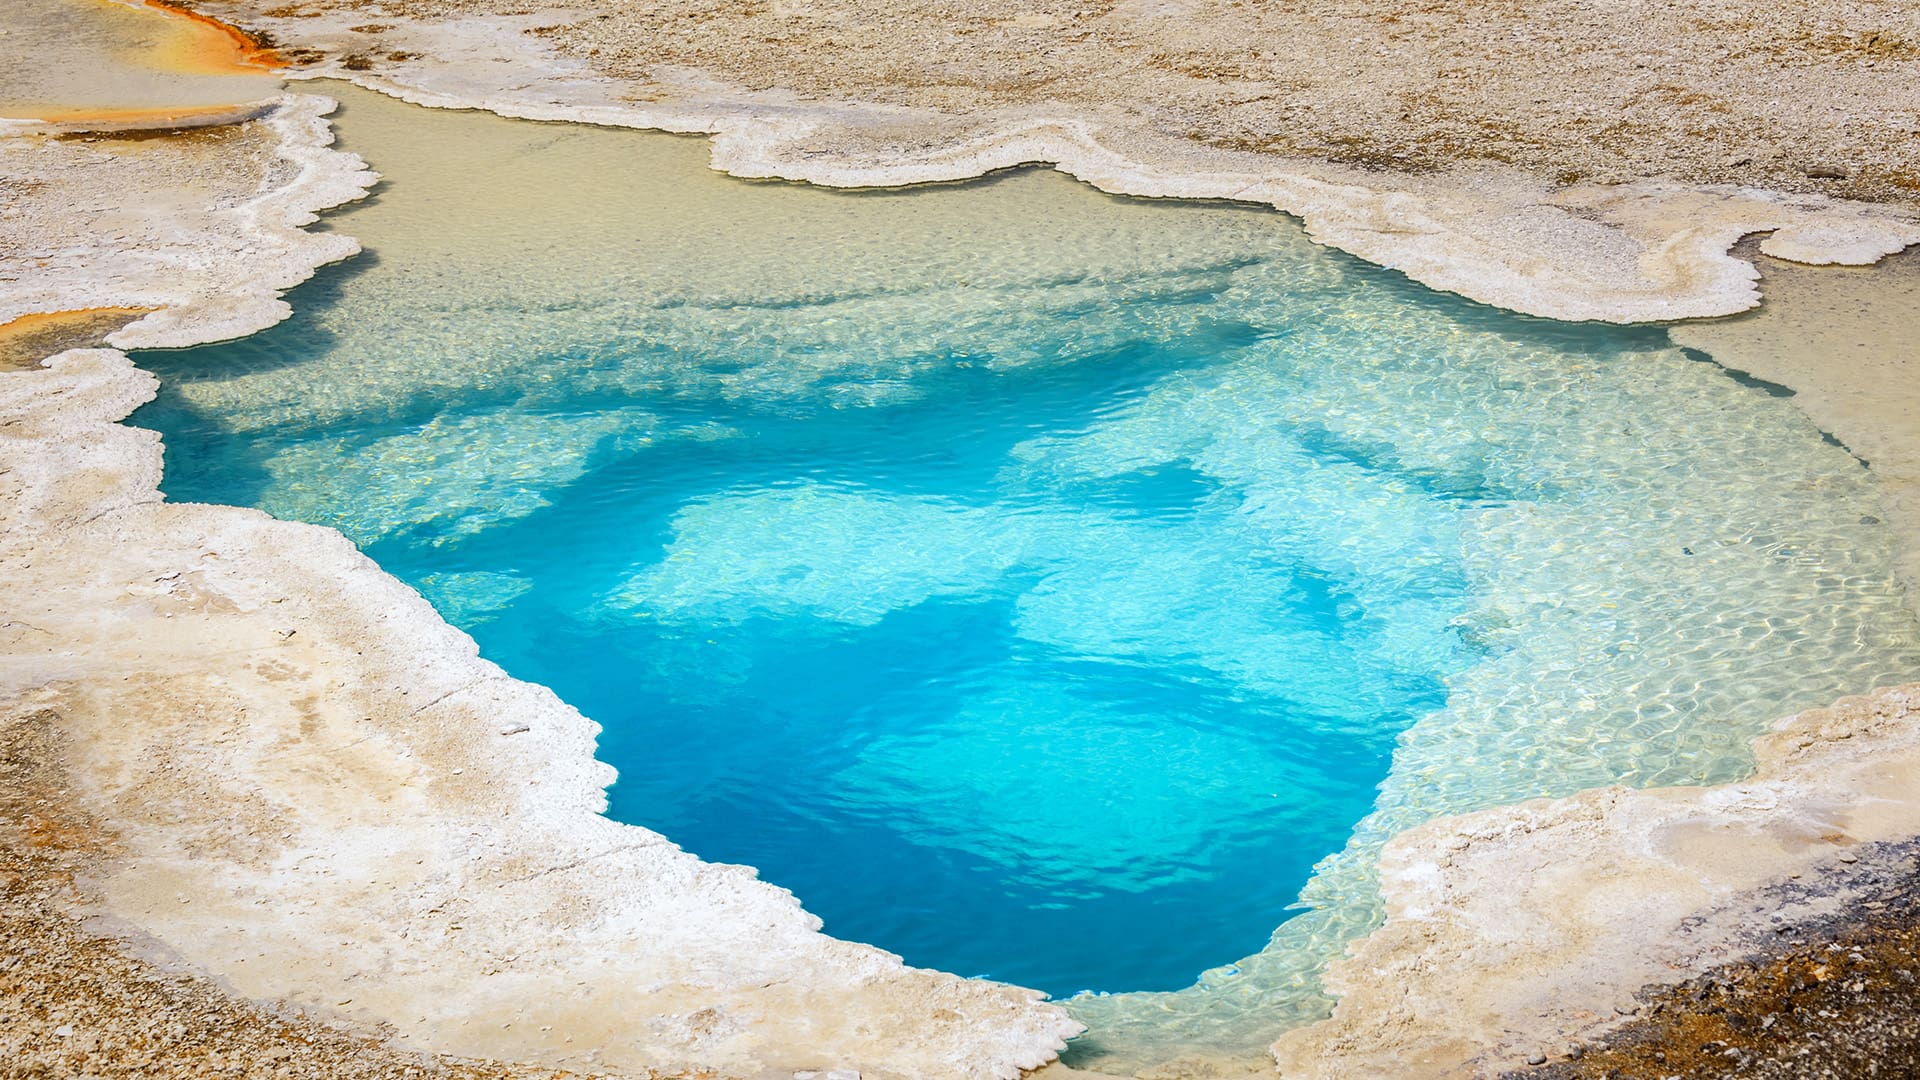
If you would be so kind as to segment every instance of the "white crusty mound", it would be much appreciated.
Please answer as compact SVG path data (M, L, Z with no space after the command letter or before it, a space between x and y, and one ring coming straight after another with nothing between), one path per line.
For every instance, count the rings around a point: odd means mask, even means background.
M1331 1019L1290 1033L1273 1046L1282 1074L1290 1080L1342 1080L1391 1076L1411 1080L1490 1076L1539 1058L1553 1059L1623 1021L1639 989L1679 983L1743 955L1780 911L1764 889L1792 878L1814 878L1854 860L1851 848L1920 836L1920 684L1875 692L1797 715L1756 744L1759 772L1750 781L1709 788L1601 789L1431 822L1392 840L1381 861L1388 922L1328 971L1328 986L1341 997ZM1797 918L1846 907L1843 886L1798 904Z
M653 832L602 816L611 770L593 758L595 726L544 689L510 679L419 597L328 529L275 521L249 509L164 503L158 438L118 422L155 392L155 381L115 349L66 351L40 369L0 373L0 706L57 714L76 811L106 822L115 840L90 888L92 915L153 951L211 974L243 996L284 1001L391 1032L400 1046L463 1055L625 1071L707 1069L738 1076L853 1068L868 1080L1009 1077L1048 1060L1080 1026L1035 992L911 968L881 950L828 938L792 896L739 867L705 864ZM0 247L45 266L0 283L0 316L108 305L162 308L114 336L118 346L181 345L256 331L287 313L277 292L356 248L345 236L300 232L315 210L359 196L374 178L354 156L329 150L325 99L290 95L263 118L214 134L79 143L28 136L0 140L0 159L33 193L0 222Z
M177 347L242 336L276 324L292 312L279 294L310 277L315 267L355 255L360 245L342 234L303 232L321 210L359 198L378 178L356 155L330 149L332 99L311 95L282 95L278 100L240 108L238 125L196 127L164 138L56 138L33 131L0 139L0 157L20 191L0 225L8 262L31 267L33 272L0 279L0 324L26 314L106 307L159 309L113 339L121 347Z

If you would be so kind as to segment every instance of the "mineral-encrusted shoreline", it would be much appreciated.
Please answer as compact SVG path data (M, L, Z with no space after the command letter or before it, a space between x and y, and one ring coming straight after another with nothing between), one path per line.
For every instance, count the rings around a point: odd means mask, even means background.
M579 1073L409 1052L386 1044L387 1034L354 1029L303 1010L238 999L214 980L181 965L136 956L125 942L83 922L74 911L85 911L85 879L112 857L112 835L100 823L76 814L64 767L57 712L13 709L0 716L0 939L7 944L0 962L0 1075L24 1077L86 1076L109 1080L193 1080L222 1074L264 1080L322 1076L336 1080L589 1080Z
M1576 1046L1606 1040L1633 1010L1634 999L1765 953L1778 927L1844 919L1892 892L1855 867L1908 849L1920 827L1920 685L1875 692L1797 715L1755 745L1759 771L1748 781L1711 788L1600 789L1435 821L1390 841L1381 862L1388 922L1329 970L1328 987L1341 996L1331 1019L1285 1035L1274 1048L1284 1076L1305 1078L1364 1076L1476 1077L1573 1056Z

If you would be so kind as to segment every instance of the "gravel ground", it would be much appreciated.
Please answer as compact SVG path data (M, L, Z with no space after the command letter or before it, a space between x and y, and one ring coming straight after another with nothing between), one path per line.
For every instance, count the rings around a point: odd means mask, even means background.
M1911 203L1920 201L1920 9L1905 0L1852 0L1815 4L1775 0L1183 0L623 0L532 5L492 0L196 0L195 6L243 24L254 14L288 17L366 11L361 47L345 55L350 70L374 70L393 59L381 36L399 18L540 11L547 24L532 30L602 72L633 82L635 97L670 96L675 73L693 71L743 89L787 91L808 100L870 102L932 110L964 124L988 122L995 111L1040 105L1116 117L1203 143L1403 172L1433 171L1464 163L1506 162L1559 183L1667 178Z
M1865 848L1838 872L1857 893L1844 916L1805 925L1776 922L1772 943L1763 943L1749 960L1641 998L1625 1008L1639 1014L1602 1044L1584 1048L1571 1060L1505 1074L1505 1080L1655 1080L1732 1077L1760 1080L1902 1080L1920 1076L1920 842ZM1783 906L1791 906L1804 891L1826 885L1789 883L1778 890Z

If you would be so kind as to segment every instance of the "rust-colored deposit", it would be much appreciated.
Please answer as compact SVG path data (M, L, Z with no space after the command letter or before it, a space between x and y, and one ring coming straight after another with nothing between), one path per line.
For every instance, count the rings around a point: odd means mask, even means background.
M45 358L68 349L100 346L110 334L154 310L135 307L101 307L96 308L22 315L0 326L0 371L29 370L40 366Z
M74 110L43 110L43 115L25 118L43 120L55 126L53 130L63 133L86 132L160 132L171 133L238 123L258 117L265 107L260 103L248 103L199 106Z
M156 59L157 65L169 70L194 74L257 74L287 67L287 61L277 53L267 36L243 29L194 10L181 0L144 0L144 6L169 16L186 31L172 36L163 44Z
M0 97L8 121L39 121L57 131L175 130L238 123L259 116L264 101L279 92L277 73L288 64L266 38L189 9L176 0L77 0L64 11L50 0L27 0L22 13L23 32L54 36L44 49L51 55L45 73L37 73L41 62L10 39L0 53L8 77L0 80Z

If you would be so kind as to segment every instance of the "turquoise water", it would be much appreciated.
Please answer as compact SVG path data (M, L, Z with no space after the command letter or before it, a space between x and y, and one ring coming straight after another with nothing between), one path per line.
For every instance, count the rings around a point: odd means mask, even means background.
M799 894L835 934L881 943L913 962L1050 989L1175 989L1218 961L1257 950L1297 896L1314 861L1340 846L1370 805L1399 730L1444 703L1443 675L1467 646L1447 621L1465 589L1459 559L1442 550L1402 553L1392 599L1317 548L1313 529L1250 515L1245 496L1179 460L1087 476L1051 464L1136 412L1155 388L1229 386L1234 357L1271 351L1249 326L1200 320L1176 341L1141 341L1073 362L995 371L986 348L919 377L919 395L885 407L844 408L808 395L768 402L703 394L578 393L539 407L493 402L450 409L433 400L394 420L237 435L170 394L136 418L166 434L170 498L252 502L346 528L383 566L419 587L513 674L547 684L605 726L599 754L621 770L610 812L660 830L707 859L745 863ZM1351 462L1355 449L1321 445L1290 465L1339 473L1320 496L1446 505L1445 482ZM139 359L173 384L292 352L319 335L306 314L243 344Z
M1437 295L1308 243L1287 218L1246 208L1113 200L1046 173L911 194L860 195L725 182L700 171L699 146L660 138L617 185L580 193L613 165L518 177L564 153L625 162L643 136L440 116L446 138L357 126L352 105L341 130L393 180L376 202L339 218L371 251L292 293L293 319L245 341L136 358L163 378L161 398L134 418L165 435L169 498L244 504L337 527L430 599L512 674L546 684L604 726L599 755L620 770L609 812L794 890L833 934L880 944L914 963L1069 993L1139 991L1073 1003L1092 1026L1076 1062L1119 1069L1189 1050L1252 1055L1282 1027L1319 1014L1318 967L1379 917L1371 856L1390 835L1432 816L1606 783L1681 784L1741 776L1752 736L1784 713L1920 672L1920 630L1897 585L1871 474L1781 397L1670 345L1662 331L1549 325ZM474 231L476 202L512 202Z

